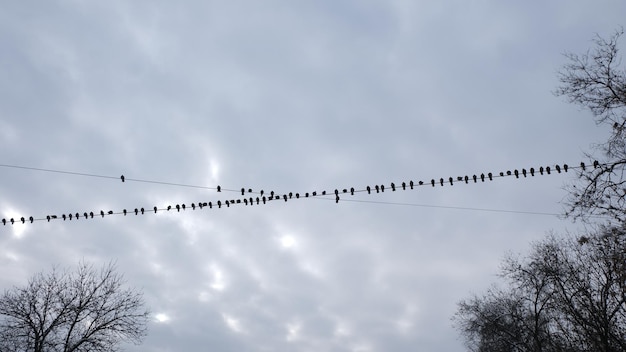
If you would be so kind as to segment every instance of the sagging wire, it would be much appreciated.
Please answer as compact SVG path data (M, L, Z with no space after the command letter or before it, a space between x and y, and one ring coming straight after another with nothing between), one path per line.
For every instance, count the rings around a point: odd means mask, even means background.
M324 190L318 193L317 191L298 193L290 192L282 194L272 191L266 193L263 189L256 193L250 188L243 187L239 190L223 188L219 185L215 187L210 187L158 181L128 178L123 175L119 177L21 166L0 164L0 167L7 167L39 171L51 172L83 176L116 179L126 182L130 181L206 189L213 189L219 192L239 192L243 198L233 198L214 201L192 203L188 206L184 204L169 205L165 208L153 207L147 210L143 207L129 210L125 209L116 212L112 210L105 211L101 210L97 211L64 213L60 215L51 214L38 218L32 216L18 218L2 219L2 225L39 221L68 220L90 219L114 215L143 214L148 212L171 211L175 209L179 212L188 208L195 209L231 207L237 205L264 205L272 201L281 200L285 202L294 199L333 196L336 204L345 196L367 192L368 196L374 193L382 193L386 190L393 192L400 190L413 190L419 187L429 186L434 187L452 186L456 184L467 184L491 181L499 177L513 177L517 179L557 173L567 172L572 169L578 169L585 171L587 166L582 161L579 166L572 167L567 164L525 169L526 168L503 171L496 174L492 172L462 176L415 181L411 180L398 183L380 184L359 189L353 187L337 189L329 193ZM524 213L542 215L557 215L554 214L500 210L504 212ZM452 207L444 207L470 210L497 211L487 209ZM597 161L593 161L593 169L606 166ZM417 204L405 203L397 205L423 206ZM352 201L378 203L373 201L349 200Z

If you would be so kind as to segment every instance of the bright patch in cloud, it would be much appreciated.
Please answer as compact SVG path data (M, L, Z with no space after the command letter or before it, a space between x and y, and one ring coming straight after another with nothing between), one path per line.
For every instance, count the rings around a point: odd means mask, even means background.
M217 182L219 177L220 166L218 162L216 161L217 160L211 159L209 163L210 169L211 180Z
M21 238L26 230L26 225L21 223L20 219L21 215L16 211L12 209L4 211L2 218L6 219L6 226L11 226L13 231L14 237ZM11 225L10 219L14 219L14 224Z
M155 321L159 323L165 323L169 321L170 320L169 316L164 313L159 313L155 315Z
M286 329L287 329L287 333L286 340L289 341L294 341L298 339L301 326L299 323L288 323Z
M295 240L292 236L287 235L280 237L280 243L283 248L291 248L295 246L296 245L296 241Z
M226 314L222 314L222 318L223 318L227 326L233 331L238 333L242 333L244 331L243 330L239 321L239 320L231 316Z
M210 287L215 290L219 291L223 291L226 287L226 282L225 282L223 273L217 266L213 265L211 266L211 270L213 277L213 279L210 284Z

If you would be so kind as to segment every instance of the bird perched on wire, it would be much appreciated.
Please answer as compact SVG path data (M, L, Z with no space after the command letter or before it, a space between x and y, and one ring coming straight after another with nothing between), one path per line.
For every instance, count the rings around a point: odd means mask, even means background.
M120 175L122 176L120 177L122 182L125 182L125 176L124 175Z

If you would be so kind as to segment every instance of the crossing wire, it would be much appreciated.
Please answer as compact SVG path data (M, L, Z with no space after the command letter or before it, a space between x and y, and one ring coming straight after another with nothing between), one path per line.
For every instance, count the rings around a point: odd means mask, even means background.
M218 185L213 187L149 180L130 178L123 176L111 176L61 170L48 169L14 165L0 164L0 167L22 169L34 171L59 173L87 177L93 177L113 179L123 182L138 182L185 187L215 190L219 192L240 192L241 198L228 197L224 199L215 201L192 203L188 206L184 204L170 205L164 208L154 207L148 209L139 207L130 210L124 209L122 211L104 210L97 211L64 213L60 215L52 214L36 218L32 216L6 219L2 219L2 225L20 223L31 223L39 221L92 219L96 217L104 217L114 215L144 214L150 212L156 213L160 211L185 210L190 209L219 208L240 205L262 205L279 200L285 201L303 198L312 198L333 200L332 195L336 203L340 201L347 201L367 203L410 206L496 212L558 216L557 214L537 212L445 206L428 205L408 203L400 203L347 199L344 196L367 192L366 194L383 193L387 190L393 192L397 190L410 190L426 186L435 187L452 186L456 184L466 184L491 181L496 178L509 177L521 178L532 177L536 175L549 175L553 173L566 173L570 170L577 169L584 172L589 167L595 169L605 167L607 164L601 164L597 161L593 161L592 166L586 166L582 161L579 166L557 165L535 168L509 170L505 172L469 175L434 179L427 181L411 181L398 183L378 184L360 189L350 188L336 189L332 192L318 191L299 193L290 192L281 194L273 191L266 193L262 190L257 192L249 188L234 189L224 188Z

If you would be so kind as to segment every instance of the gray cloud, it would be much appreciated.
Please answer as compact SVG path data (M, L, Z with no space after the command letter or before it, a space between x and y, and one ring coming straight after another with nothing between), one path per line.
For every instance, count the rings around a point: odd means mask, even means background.
M232 189L249 188L285 194L338 189L453 177L582 160L581 153L606 133L594 125L590 115L552 95L564 51L586 51L594 33L607 34L622 23L623 5L556 2L545 6L455 2L431 4L409 1L374 2L256 3L240 0L226 4L145 2L98 5L73 2L3 4L0 13L1 69L0 76L0 163L111 176L115 179L81 176L2 167L0 190L0 217L10 217L129 209L129 215L0 227L0 288L23 284L29 276L54 264L72 265L82 258L99 263L115 260L131 285L142 288L155 317L144 344L128 351L173 351L211 348L222 351L462 351L462 345L449 321L457 301L493 282L505 251L523 251L548 230L575 230L578 226L552 216L445 208L449 207L560 213L561 186L572 174L492 181L385 193L346 195L335 205L334 197L271 202L263 206L152 212L151 208L239 198L236 192L129 181L122 183L117 177ZM132 213L135 207L147 209L145 216Z

